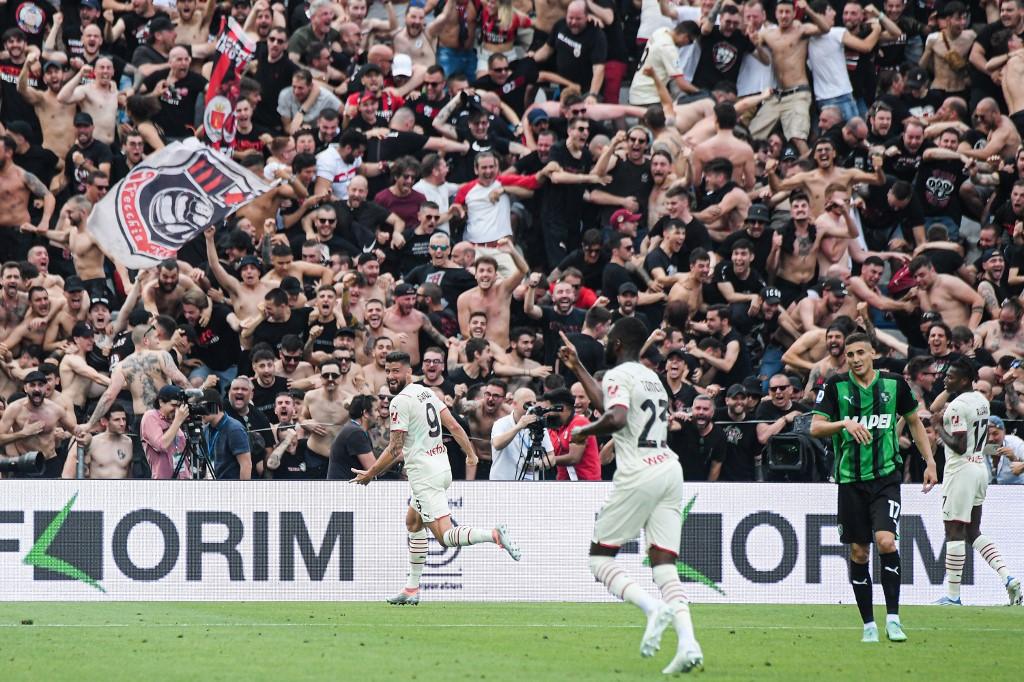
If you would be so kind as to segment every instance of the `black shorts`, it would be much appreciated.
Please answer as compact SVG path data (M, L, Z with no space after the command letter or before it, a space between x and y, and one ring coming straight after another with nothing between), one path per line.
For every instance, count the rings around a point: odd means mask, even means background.
M901 472L897 471L883 478L863 482L843 483L838 485L838 517L840 541L845 544L872 544L875 531L887 531L898 535L898 529L901 506Z
M1013 113L1010 115L1010 119L1014 124L1017 130L1020 135L1024 135L1024 110Z

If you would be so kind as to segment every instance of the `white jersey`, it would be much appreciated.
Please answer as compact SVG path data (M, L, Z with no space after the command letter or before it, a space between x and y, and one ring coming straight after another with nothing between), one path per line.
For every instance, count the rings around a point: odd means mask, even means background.
M987 441L990 406L988 401L980 392L972 391L959 395L949 403L943 416L943 426L948 434L966 433L966 452L962 455L956 454L950 448L946 448L946 461L944 471L944 479L970 465L985 466L983 451Z
M390 408L391 431L402 431L407 434L403 451L409 480L422 479L446 472L451 471L446 448L442 440L441 414L447 407L430 388L417 384L408 384L398 395L392 398Z
M316 156L317 177L330 181L332 191L340 200L345 201L348 197L348 186L352 179L357 175L358 169L362 164L362 157L356 157L351 164L344 161L333 143Z
M678 456L667 446L669 397L657 374L650 369L637 362L626 362L606 372L602 381L605 411L619 404L627 409L627 424L613 435L615 447L616 469L614 480L617 484L627 482L653 467L671 463L678 468Z

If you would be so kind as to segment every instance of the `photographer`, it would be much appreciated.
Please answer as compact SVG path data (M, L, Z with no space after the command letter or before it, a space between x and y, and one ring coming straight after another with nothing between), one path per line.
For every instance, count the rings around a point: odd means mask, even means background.
M201 418L205 425L203 433L210 456L214 463L215 475L218 480L251 480L252 472L252 459L248 434L242 424L224 413L222 397L216 389L206 389L203 395L203 407L206 413Z
M531 389L521 388L513 393L512 412L494 422L491 432L491 445L492 461L489 480L537 480L542 477L535 471L525 471L527 455L533 441L532 431L540 431L545 456L541 464L545 470L554 466L554 450L550 437L539 416L531 411L536 401L536 395Z
M557 481L574 480L597 481L601 480L601 464L598 444L596 437L588 437L583 444L570 443L573 430L591 423L585 417L575 414L574 407L575 400L569 389L562 388L550 391L542 396L542 401L547 403L554 409L549 416L549 433L555 449L555 462L558 466Z
M160 389L152 409L146 411L140 422L140 436L146 458L150 466L153 479L171 479L177 459L184 450L186 439L181 427L188 416L188 406L184 404L184 392L175 385L167 385ZM189 468L184 466L179 473L180 480L190 478Z

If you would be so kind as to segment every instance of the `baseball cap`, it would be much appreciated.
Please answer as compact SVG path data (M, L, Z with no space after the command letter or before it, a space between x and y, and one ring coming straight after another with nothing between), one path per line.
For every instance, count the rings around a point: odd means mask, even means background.
M800 157L798 149L794 145L788 144L783 147L780 158L781 162L787 162L797 161Z
M32 127L27 122L20 120L15 120L8 124L7 128L9 132L28 138L34 134Z
M1005 430L1005 424L1002 418L996 415L990 415L988 420L990 425L995 427L1001 430Z
M262 263L256 256L248 255L241 258L238 266L239 270L244 267L249 266L254 266L262 270Z
M412 61L410 56L406 54L400 53L394 55L392 65L391 72L393 76L400 76L411 77L412 73Z
M750 206L746 218L746 222L761 222L766 223L770 222L770 213L768 207L763 204L755 203Z
M980 261L983 263L994 257L1002 257L1002 253L997 249L993 248L989 248L984 251L981 256Z
M610 216L610 222L612 226L616 226L620 225L624 222L639 222L643 216L638 213L633 213L625 209L618 209Z
M93 119L91 115L85 112L79 112L75 114L73 121L73 125L76 127L86 126L90 126L94 125Z
M168 402L174 400L184 400L184 392L179 387L169 384L161 388L158 393L157 397L159 401Z
M97 305L101 305L111 310L111 305L108 299L100 297L92 300L90 304L90 310Z
M336 336L341 337L347 337L356 338L356 330L352 327L345 326L347 327L342 327L337 330Z
M541 121L548 121L549 117L545 111L538 108L530 111L527 115L527 119L530 124L536 124Z
M765 303L772 304L780 304L782 294L780 289L773 287L765 287L761 290L760 294Z
M637 295L639 292L637 287L634 283L630 282L626 282L621 284L618 290L618 295L630 294Z
M298 279L292 276L286 276L281 281L279 287L289 295L295 295L302 292L302 284Z
M823 288L824 291L829 291L837 295L844 296L848 294L847 288L844 282L838 278L830 278L824 281Z
M415 295L416 291L416 287L409 283L403 282L394 287L394 297L398 297L410 295Z
M66 293L72 293L84 291L85 287L80 277L76 275L71 275L65 279L64 289Z
M744 395L744 396L748 394L746 387L742 384L737 383L730 386L728 390L726 395L730 398L734 397L738 395Z
M89 8L97 10L101 10L101 5L99 0L80 0L80 6Z
M22 383L25 384L40 382L45 383L47 382L47 375L41 371L37 370L33 370L26 375Z
M161 31L172 30L175 28L173 23L168 16L162 14L158 14L149 21L149 31L151 36L156 33Z
M94 332L92 328L88 323L82 322L77 322L73 327L71 334L71 338L88 337L94 337Z
M47 61L44 63L43 70L45 72L53 69L64 70L64 65L58 62L54 61Z
M668 359L675 357L685 360L687 355L683 349L679 347L676 347L671 349L665 354L665 358Z
M916 68L911 70L907 76L906 86L912 89L917 89L923 87L928 81L927 73L922 69Z
M747 395L750 396L762 397L764 394L762 389L761 382L757 377L752 376L746 378L742 383Z

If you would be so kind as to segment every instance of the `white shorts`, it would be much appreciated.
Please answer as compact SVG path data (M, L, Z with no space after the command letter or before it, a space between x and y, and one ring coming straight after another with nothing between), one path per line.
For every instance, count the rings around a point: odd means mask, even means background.
M449 471L422 480L410 481L412 492L410 505L421 517L424 523L431 523L450 514L446 489L452 484L451 472Z
M984 465L968 464L951 475L945 475L942 486L943 504L942 508L944 521L958 521L967 523L971 521L973 507L982 505L986 495L989 475Z
M604 547L617 548L638 538L640 530L644 529L646 548L654 547L678 556L681 538L683 499L683 481L682 470L678 462L673 461L656 467L652 467L639 481L625 486L617 485L598 514L594 529L593 542Z

